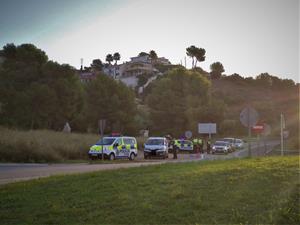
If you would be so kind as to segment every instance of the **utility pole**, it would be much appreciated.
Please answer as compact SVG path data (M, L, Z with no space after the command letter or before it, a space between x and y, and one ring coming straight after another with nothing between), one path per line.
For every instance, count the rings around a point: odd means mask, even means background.
M284 154L284 149L283 151L284 146L283 131L283 130L285 127L284 121L284 117L282 113L281 112L280 118L280 122L281 136L281 156L285 155Z
M251 131L250 116L250 109L251 108L247 107L247 113L248 129L248 153L250 158L251 156L251 145L250 141L251 137Z

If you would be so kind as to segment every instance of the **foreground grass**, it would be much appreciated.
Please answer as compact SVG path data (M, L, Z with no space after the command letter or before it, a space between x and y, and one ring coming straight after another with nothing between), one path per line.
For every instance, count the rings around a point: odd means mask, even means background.
M68 160L82 160L87 159L87 154L89 147L95 143L99 138L99 136L92 134L82 134L57 132L48 130L39 130L23 131L4 128L0 126L0 161L5 162L62 162Z
M82 175L60 176L31 181L12 184L0 187L0 218L1 224L299 224L299 168L298 157L271 157L265 158L172 164L108 171L96 172Z

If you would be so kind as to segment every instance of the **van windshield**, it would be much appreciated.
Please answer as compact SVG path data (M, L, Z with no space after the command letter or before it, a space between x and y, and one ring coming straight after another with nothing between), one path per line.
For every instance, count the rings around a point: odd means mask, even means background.
M98 145L110 145L117 139L115 138L102 138L95 144Z
M144 144L149 145L164 145L164 140L162 139L150 139Z

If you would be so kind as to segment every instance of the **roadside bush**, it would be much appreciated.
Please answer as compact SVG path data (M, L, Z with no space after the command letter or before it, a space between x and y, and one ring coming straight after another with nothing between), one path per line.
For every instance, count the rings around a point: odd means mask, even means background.
M83 134L69 133L57 132L46 130L40 130L22 131L9 129L0 127L0 161L5 162L56 162L68 160L78 160L87 159L87 154L89 147L95 143L99 138L99 136L91 134Z

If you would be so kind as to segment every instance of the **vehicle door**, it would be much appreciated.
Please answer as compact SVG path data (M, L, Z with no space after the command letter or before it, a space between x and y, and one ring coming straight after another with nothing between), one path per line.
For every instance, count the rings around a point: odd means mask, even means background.
M169 145L168 140L165 139L164 142L164 144L167 154L168 152Z
M192 151L193 149L193 145L191 141L185 141L185 150L188 151Z
M124 157L129 157L129 156L131 149L134 149L135 148L134 144L135 144L133 139L131 138L123 138L124 143L123 154L124 152Z
M120 157L122 156L122 152L123 144L122 138L119 138L115 141L114 146L114 150L116 153L116 157Z

